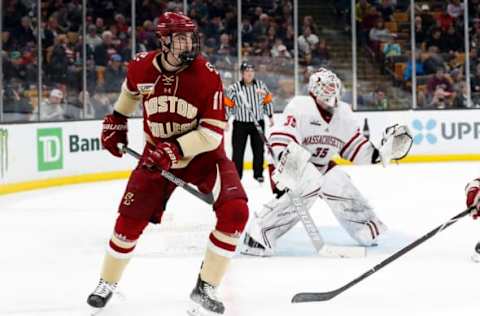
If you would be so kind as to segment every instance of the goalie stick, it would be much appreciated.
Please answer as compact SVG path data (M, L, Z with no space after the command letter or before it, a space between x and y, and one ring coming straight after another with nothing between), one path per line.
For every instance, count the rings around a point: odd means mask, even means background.
M292 202L296 213L298 214L301 221L317 253L325 257L338 257L343 258L362 257L366 257L366 248L361 246L343 246L326 244L315 223L309 211L304 208L301 198L293 195L287 191L287 194ZM275 166L278 162L276 158L271 145L268 141L259 123L256 119L249 103L246 98L244 93L239 91L239 97L246 106L245 108L252 118L253 122L260 137L266 146Z
M472 207L465 210L450 219L446 222L432 230L420 238L416 240L379 263L372 268L353 280L338 289L326 292L309 292L299 293L293 296L292 303L326 301L331 299L342 293L356 284L360 282L395 260L445 229L470 213L476 207Z
M210 205L214 204L214 199L212 193L206 194L199 191L183 180L179 178L173 174L156 166L154 167L160 171L162 176L173 183L182 188L193 195ZM137 159L141 159L141 154L140 154L127 146L119 143L119 149L124 153L126 153Z

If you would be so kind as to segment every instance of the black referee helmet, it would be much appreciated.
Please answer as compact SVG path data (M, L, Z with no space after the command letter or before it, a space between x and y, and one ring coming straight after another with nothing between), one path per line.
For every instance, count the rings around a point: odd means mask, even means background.
M254 70L255 69L254 65L250 63L247 61L243 61L240 67L241 72L246 71L244 70L250 69Z

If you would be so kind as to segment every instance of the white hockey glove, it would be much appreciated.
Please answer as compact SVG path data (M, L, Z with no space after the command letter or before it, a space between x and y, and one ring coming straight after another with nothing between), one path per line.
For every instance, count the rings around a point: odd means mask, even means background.
M382 138L379 150L379 153L383 166L385 166L392 160L399 160L405 157L409 152L413 143L413 139L410 131L407 126L395 124L395 125L386 128Z
M294 190L301 181L303 174L311 155L312 154L298 144L292 141L288 145L280 155L280 160L273 173L272 174L272 179L278 189L283 190L287 189Z

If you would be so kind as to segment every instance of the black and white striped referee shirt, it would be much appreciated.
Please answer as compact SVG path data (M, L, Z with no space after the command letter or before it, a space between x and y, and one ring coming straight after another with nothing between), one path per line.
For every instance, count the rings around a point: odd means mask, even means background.
M234 103L234 106L228 107L227 112L228 117L234 116L234 120L244 122L253 122L252 116L246 108L250 108L253 113L257 121L264 120L264 114L271 118L273 115L273 109L272 96L267 86L260 80L254 79L251 84L245 84L243 80L238 81L229 86L226 93L228 98ZM267 92L265 96L255 91L261 89Z

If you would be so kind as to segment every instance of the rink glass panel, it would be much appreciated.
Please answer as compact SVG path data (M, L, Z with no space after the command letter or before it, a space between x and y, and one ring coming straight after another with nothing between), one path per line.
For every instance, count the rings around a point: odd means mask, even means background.
M460 17L454 23L460 44L455 51L443 53L448 74L454 78L454 94L450 97L457 100L439 106L432 104L432 96L428 94L428 84L431 74L406 77L404 72L413 56L423 59L430 54L417 37L412 42L412 22L423 15L422 6L428 4L430 15L447 23L445 17L450 2L424 1L411 7L409 0L398 0L391 19L385 19L385 28L397 35L391 42L400 46L400 54L384 49L389 41L375 45L369 43L370 34L356 22L354 31L352 27L352 13L357 18L357 7L355 1L332 1L283 0L276 5L257 1L225 1L205 4L195 1L171 2L160 7L138 0L134 2L115 0L113 8L99 4L92 0L85 1L86 10L81 3L62 7L52 15L54 1L27 1L12 9L10 1L2 1L2 51L0 58L2 80L0 109L2 122L25 122L51 119L41 118L42 106L49 101L52 90L60 89L62 98L63 120L100 119L111 110L120 90L118 86L124 75L119 75L110 80L107 70L114 63L120 63L119 68L124 71L127 63L134 53L159 47L154 32L156 17L167 7L175 5L173 9L184 11L198 19L203 54L220 71L225 87L239 78L239 60L247 60L256 65L257 77L265 82L273 92L276 112L280 112L295 93L305 94L308 74L319 66L330 67L339 74L344 84L343 100L352 103L356 110L376 110L474 108L480 103L480 69L477 63L480 34L479 7L465 0L468 6L469 51L460 42L464 40L465 30ZM295 43L304 32L305 16L313 16L319 41L325 42L330 58L305 58L304 53L298 52L298 63L295 67ZM95 39L87 38L85 59L82 38L84 24L88 35L90 26L97 26L96 32L101 39L100 28L113 32L113 49L108 50L108 60L102 63L91 46ZM260 24L255 40L242 32L245 19L253 24L260 19L254 16L260 12L268 15L268 26L263 30ZM25 23L34 36L28 41L28 35L17 33L22 17L29 17ZM293 32L295 11L298 15L297 34ZM19 38L22 42L21 48L12 43ZM103 18L103 23L97 24L97 17ZM42 25L39 39L37 25ZM220 33L214 26L221 23ZM140 106L135 115L142 115ZM63 34L52 37L51 33ZM240 19L238 13L239 6L241 10Z
M300 0L298 3L298 31L297 35L298 49L298 94L303 95L308 94L308 84L309 76L320 67L331 69L337 74L342 81L343 87L342 100L349 103L353 104L353 79L354 75L353 62L351 16L351 5L349 1L312 1Z
M238 13L238 4L236 0L218 1L208 4L202 1L194 1L188 0L186 11L189 16L197 21L199 35L202 55L215 67L220 74L225 89L231 84L239 79L239 55L238 46L239 42ZM209 6L212 9L208 10Z
M473 108L480 108L480 58L480 5L469 2L468 9L468 23L467 25L469 29L468 38L468 49L465 50L466 55L465 62L469 64L466 68L467 78L467 89L470 83L471 102L470 106Z
M126 75L127 65L134 55L133 46L134 38L131 31L139 25L133 25L132 12L132 2L117 0L113 1L113 6L104 5L92 0L87 0L87 25L86 29L87 37L86 45L87 51L86 83L89 94L84 106L87 110L88 118L102 119L107 114L112 112L114 104L121 90L121 87ZM140 106L131 116L137 116L141 115Z
M285 0L277 3L261 1L254 1L242 2L241 6L242 16L242 40L241 45L242 49L241 56L242 61L247 61L255 66L256 74L256 78L263 81L271 91L273 97L274 111L281 112L291 98L295 95L294 68L294 42L295 38L293 20L294 9L292 0ZM280 54L276 55L279 50L283 50Z
M83 73L84 66L88 66L90 62L88 57L87 64L84 64L83 33L84 22L83 18L84 10L81 2L61 7L57 10L52 9L53 1L43 1L40 18L42 27L41 50L42 57L41 80L42 89L38 107L38 111L34 112L35 120L46 121L80 120L86 118L94 118L92 114L84 112L83 94L88 98L88 92L85 92Z
M416 83L416 109L459 109L472 107L468 97L469 91L466 76L466 57L464 8L453 1L442 3L436 1L425 1L420 5L415 6L415 16L414 20L416 53L417 63L421 68L417 70ZM440 84L434 84L436 79L445 82Z
M354 8L355 31L356 65L357 80L355 85L357 98L355 106L356 110L374 110L381 111L390 110L407 109L411 107L411 78L404 78L404 72L407 64L411 57L411 45L410 14L409 10L410 0L398 0L395 5L387 6L382 4L375 6L358 0Z
M15 5L10 1L0 1L2 20L1 27L2 43L2 47L0 55L0 65L1 69L0 86L0 105L1 117L4 122L24 122L38 119L33 114L39 103L38 76L38 63L39 57L37 25L38 25L37 7L38 1L23 1Z

